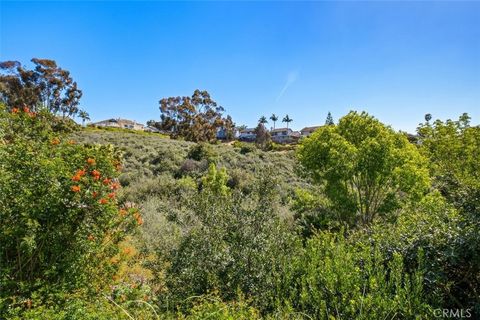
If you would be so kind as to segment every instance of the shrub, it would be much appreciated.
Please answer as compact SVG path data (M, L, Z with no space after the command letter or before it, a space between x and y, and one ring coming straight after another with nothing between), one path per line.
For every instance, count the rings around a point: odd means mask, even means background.
M234 147L239 149L239 152L242 154L248 154L246 153L254 152L256 149L255 145L251 143L236 141L233 144Z
M217 156L211 145L210 145L206 143L198 143L194 145L193 145L188 152L187 157L188 159L192 159L198 161L206 160L208 162L215 162Z
M117 181L119 161L112 147L79 145L52 131L52 115L46 111L32 113L26 108L21 110L14 108L8 114L2 106L0 112L0 221L0 240L1 246L0 273L1 299L0 312L20 297L27 298L37 290L61 288L67 292L84 289L96 292L104 289L117 269L108 260L118 252L117 243L142 219L134 207L128 211L119 210L115 194L120 186Z
M429 305L425 303L423 288L423 271L421 267L410 274L404 272L404 266L402 256L398 253L394 253L391 261L386 261L380 252L379 248L363 243L352 244L341 233L337 234L323 232L308 241L304 253L297 255L292 264L292 269L284 273L291 278L282 282L285 287L285 292L289 292L289 298L284 301L291 305L295 311L305 314L312 318L323 319L383 319L388 318L413 319L420 315L432 314Z

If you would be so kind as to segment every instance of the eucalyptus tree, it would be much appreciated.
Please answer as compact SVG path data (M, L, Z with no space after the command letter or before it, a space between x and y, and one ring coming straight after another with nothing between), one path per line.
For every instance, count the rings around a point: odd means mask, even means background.
M6 61L0 63L0 101L6 104L10 108L27 107L31 110L36 111L41 107L45 107L51 112L65 116L75 116L79 114L80 110L78 107L82 96L82 91L78 89L77 83L70 77L70 72L59 67L54 60L33 58L32 61L35 66L33 70L26 68L18 61Z

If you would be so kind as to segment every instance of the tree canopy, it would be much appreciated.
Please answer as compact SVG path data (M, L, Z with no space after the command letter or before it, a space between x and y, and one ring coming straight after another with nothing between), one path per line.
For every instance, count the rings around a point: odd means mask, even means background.
M161 119L159 126L161 129L171 133L173 138L183 137L185 140L197 142L204 141L214 141L218 130L224 126L225 120L222 116L224 108L220 106L212 99L207 91L201 91L197 89L192 96L174 97L164 98L159 101L160 105Z
M11 108L16 107L22 107L26 106L35 111L40 107L45 107L51 112L65 116L77 116L81 110L78 108L82 96L82 92L70 75L70 72L59 67L54 60L33 58L32 61L35 66L33 70L26 69L19 61L6 61L0 63L0 101Z
M400 201L421 196L428 188L429 182L425 159L420 154L414 145L410 144L403 134L397 133L366 113L352 112L340 119L338 126L323 126L302 142L298 150L298 157L305 170L310 173L314 181L324 186L326 196L330 201L333 209L338 212L340 220L352 224L369 224L380 214L385 214L393 211L398 208Z

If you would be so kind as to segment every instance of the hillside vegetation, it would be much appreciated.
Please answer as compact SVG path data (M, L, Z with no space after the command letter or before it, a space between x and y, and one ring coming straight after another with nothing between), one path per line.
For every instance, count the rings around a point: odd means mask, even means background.
M480 308L479 213L480 129L470 125L468 115L463 115L456 121L425 123L418 127L418 144L411 144L406 137L366 113L351 112L334 124L322 127L290 151L263 151L246 143L210 144L173 140L162 135L115 130L81 129L57 124L63 122L46 110L35 111L1 106L0 121L0 242L2 246L0 265L0 318L21 319L431 319L447 310L450 316L464 315L477 316Z

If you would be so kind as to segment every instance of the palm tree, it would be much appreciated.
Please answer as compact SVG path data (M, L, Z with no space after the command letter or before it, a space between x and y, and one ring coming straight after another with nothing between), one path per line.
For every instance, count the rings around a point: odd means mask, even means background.
M287 130L288 128L289 123L293 121L293 119L291 119L288 115L288 114L283 118L282 122L285 122L287 125Z
M278 120L279 119L277 115L273 114L272 114L270 118L271 121L272 119L273 123L273 129L275 129L276 120L277 122Z
M89 115L86 111L82 110L80 110L78 114L79 116L82 120L82 126L84 126L85 125L85 121L89 121L90 119Z
M267 118L265 116L261 116L258 122L263 125L266 123L268 123Z

